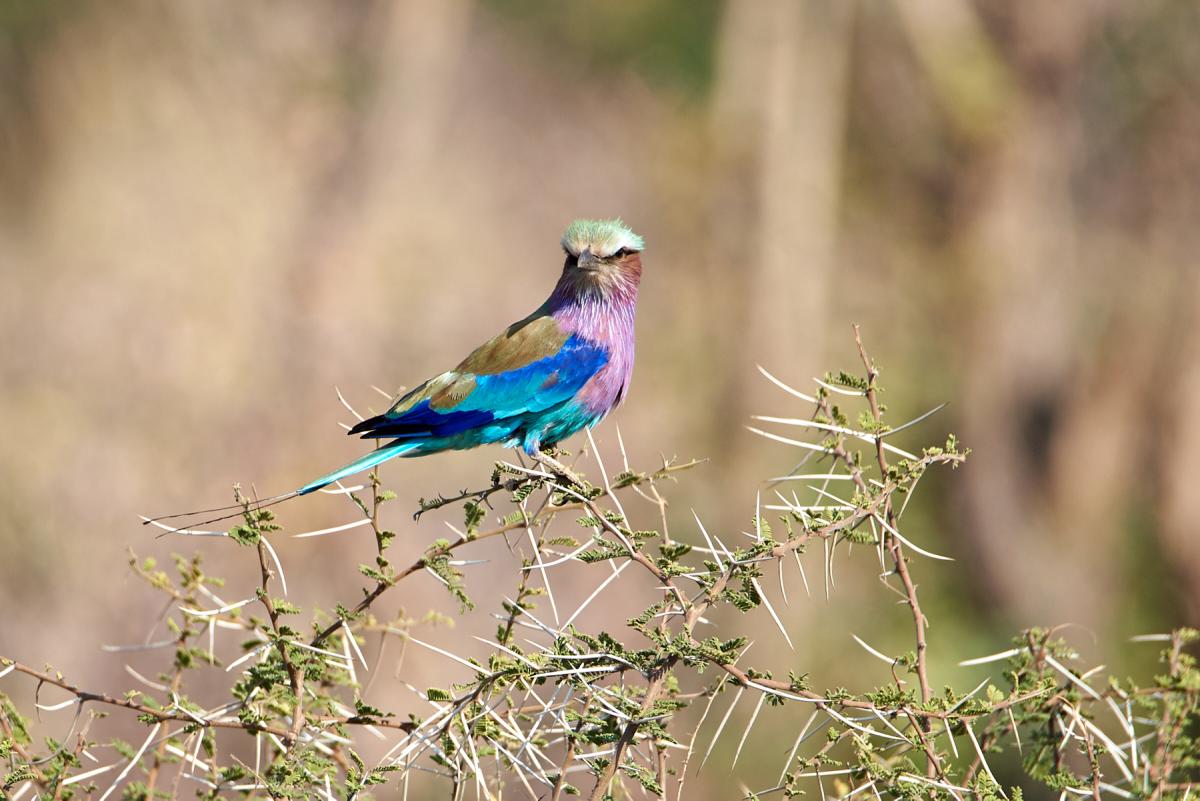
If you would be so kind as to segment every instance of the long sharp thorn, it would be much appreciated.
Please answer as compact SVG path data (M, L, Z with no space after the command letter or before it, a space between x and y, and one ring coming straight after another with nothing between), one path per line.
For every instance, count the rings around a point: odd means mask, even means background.
M820 713L820 709L815 709L806 722L800 731L791 750L782 770L779 778L776 784L783 784L787 771L800 745L809 729L817 717Z
M360 422L364 420L364 417L353 408L344 397L339 388L335 385L334 389L337 396L342 405Z
M753 586L761 599L791 650L795 650L794 646L781 620L769 600L757 578L750 579Z
M741 752L744 745L767 697L766 694L761 694L750 719L745 729L737 747L733 761L731 765L731 769L736 766Z
M908 428L916 425L947 407L948 403L942 403L919 416L881 434L880 439L885 438Z
M718 726L701 762L700 767L702 769L710 755L723 730L744 692L745 687L739 687L734 698Z
M816 398L801 392L788 385L770 373L761 365L755 365L760 373L771 382L784 391L796 397L809 403L817 403Z

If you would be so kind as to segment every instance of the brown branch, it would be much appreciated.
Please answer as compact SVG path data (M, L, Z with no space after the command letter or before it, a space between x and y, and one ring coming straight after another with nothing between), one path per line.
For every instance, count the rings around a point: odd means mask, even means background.
M1100 782L1100 775L1099 762L1094 747L1094 738L1090 730L1085 726L1081 726L1083 736L1090 769L1093 801L1102 801Z
M149 801L153 801L155 788L159 772L166 754L168 739L164 738L155 749L151 766L147 774L146 787L146 797ZM169 686L169 692L172 698L177 694L181 686L183 677L183 668L177 659L174 664L173 671ZM186 646L191 633L190 625L186 624L181 627L177 645L181 648ZM193 598L188 597L189 604Z
M885 538L891 541L889 546L897 572L905 588L914 621L917 651L917 672L923 702L928 702L931 696L926 657L927 645L925 633L925 619L921 611L916 590L908 570L902 544L889 532L885 532ZM859 326L854 325L855 341L862 361L867 372L867 385L866 396L872 417L876 425L874 440L876 448L876 456L882 480L888 475L889 467L884 447L882 414L878 401L876 387L878 370L868 356L862 343ZM897 521L889 496L885 508L889 524L894 528L898 528Z
M889 530L885 530L882 535L898 576L901 580L913 619L916 643L916 668L922 703L929 703L932 694L928 677L927 660L926 621L920 607L916 587L909 572L902 542ZM875 425L874 438L877 461L883 481L890 471L884 446L882 413L878 401L876 383L879 371L868 356L862 341L859 325L855 325L853 329L856 346L867 374L866 398ZM931 778L941 773L941 766L935 752L927 749L926 774ZM884 512L891 528L898 530L898 521L888 493L884 505ZM927 723L923 734L929 734Z
M554 784L550 801L560 801L561 796L565 789L567 769L574 758L576 745L575 740L584 727L588 708L592 702L589 696L581 708L580 718L574 728L574 736L567 734L566 739L566 746L563 758L560 764L559 774Z
M32 756L22 745L14 730L4 707L0 705L0 730L12 744L13 751L20 757L24 764L29 766L33 774L35 782L44 790L48 787L48 781L45 774L37 764ZM0 658L0 665L6 665L4 660Z
M40 682L52 685L72 694L82 703L93 702L121 708L154 718L158 722L172 721L186 723L205 728L240 730L249 733L261 732L276 735L282 739L291 735L290 730L256 723L213 720L199 716L195 717L186 713L154 708L125 698L118 698L105 693L84 690L54 675L40 671L8 658L0 656L0 666L13 666L16 672L22 673L36 679ZM361 716L310 716L308 722L332 725L370 725L410 731L415 727L409 722L397 722Z
M418 510L413 513L413 520L418 522L424 514L467 500L472 500L477 503L482 502L490 505L491 496L500 492L513 492L533 479L526 477L514 477L503 481L499 481L492 486L481 490L474 490L464 489L459 494L452 496L440 496L430 501L423 502Z
M58 687L76 696L80 703L95 702L124 709L151 717L160 722L169 721L178 721L208 728L221 728L267 732L282 737L290 735L287 730L267 726L246 724L239 721L219 721L204 719L199 720L185 713L157 709L126 699L116 698L105 693L84 690L53 675L42 672L5 657L0 657L0 665L12 665L16 671L37 679L41 682Z
M544 517L540 516L531 521L522 520L503 524L497 527L451 543L444 549L448 554L468 544L502 535L514 530L543 524L558 514L566 511L596 508L582 502L574 502L546 508ZM352 617L368 610L374 602L390 588L409 576L424 569L428 563L426 557L421 557L386 581L379 581L350 612ZM685 463L666 465L653 473L651 477L659 478L703 464L703 460L692 460ZM309 643L314 646L319 646L342 626L343 620L339 618L317 634ZM601 490L597 498L604 497L608 494L606 490Z
M612 758L600 773L589 797L589 801L600 801L606 794L610 783L618 770L625 750L634 740L642 722L641 718L647 715L657 701L663 690L667 673L674 660L672 659L668 665L663 667L648 684L638 717L629 720L615 744Z
M1148 801L1159 801L1163 795L1174 768L1173 749L1173 742L1179 735L1187 715L1186 711L1177 716L1172 715L1172 705L1164 698L1162 715L1157 728L1157 741L1153 761L1147 764L1147 772L1151 779L1155 781L1155 786ZM1168 659L1169 676L1174 679L1180 675L1183 641L1179 631L1172 633L1171 646ZM1159 766L1155 777L1153 766Z
M274 643L288 676L292 692L295 697L295 706L293 710L291 727L282 739L289 749L293 747L299 734L304 726L304 704L303 699L304 673L291 659L287 652L287 642L280 632L279 623L279 613L270 595L269 586L273 573L268 563L268 554L260 532L257 547L261 573L261 587L260 600L266 609L274 635Z

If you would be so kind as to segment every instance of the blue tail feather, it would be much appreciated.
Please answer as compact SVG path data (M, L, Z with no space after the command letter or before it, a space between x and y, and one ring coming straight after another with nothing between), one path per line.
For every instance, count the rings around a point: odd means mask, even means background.
M409 442L384 447L366 454L333 472L312 481L297 490L295 495L304 495L322 488L334 482L366 470L392 458L402 455L419 447L419 443Z

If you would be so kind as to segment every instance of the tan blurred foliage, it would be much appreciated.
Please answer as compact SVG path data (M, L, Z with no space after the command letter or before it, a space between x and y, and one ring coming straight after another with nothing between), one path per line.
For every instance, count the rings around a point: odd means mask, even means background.
M0 460L0 652L65 668L89 664L96 642L141 638L153 615L124 595L123 549L162 553L191 544L152 540L135 516L226 501L233 480L273 494L352 457L360 446L339 436L335 384L361 409L383 405L370 384L392 391L453 363L474 344L539 303L558 272L557 234L575 216L622 215L649 243L632 398L597 434L611 448L619 423L635 461L649 465L659 453L713 457L712 466L680 487L674 511L682 522L691 503L725 526L746 525L757 478L786 469L788 456L742 430L749 413L787 411L786 400L755 375L756 362L798 385L829 366L852 365L849 322L861 321L901 417L949 399L933 430L957 432L974 451L970 464L934 492L926 534L958 559L929 616L982 615L999 627L1071 620L1108 635L1200 620L1200 555L1191 460L1200 450L1200 289L1195 280L1200 207L1200 11L1190 2L807 2L562 4L541 19L524 2L114 3L9 3L0 17L0 382L5 444ZM403 497L455 491L486 476L495 452L473 452L390 466L384 475ZM323 541L284 548L297 576L353 592L356 545ZM611 43L655 41L702 12L713 20L683 44L685 82L639 58ZM341 507L318 500L285 509L291 527L341 522ZM432 538L437 524L396 522L405 537ZM336 547L347 548L345 577L330 576Z

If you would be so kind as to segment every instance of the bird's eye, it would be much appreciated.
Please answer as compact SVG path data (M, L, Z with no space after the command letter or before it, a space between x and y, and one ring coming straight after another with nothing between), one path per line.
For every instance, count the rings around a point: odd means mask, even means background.
M613 258L622 258L630 254L632 252L629 248L622 247L613 254Z
M566 264L572 267L577 266L578 260L578 256L567 251L566 254Z

